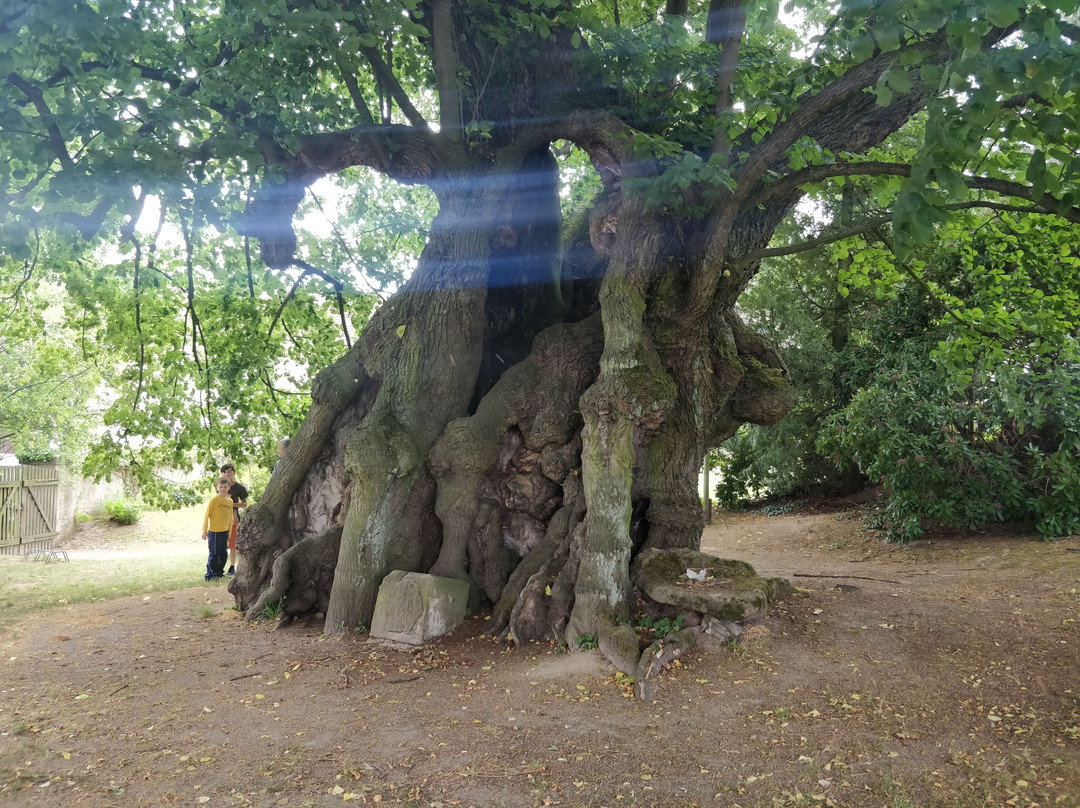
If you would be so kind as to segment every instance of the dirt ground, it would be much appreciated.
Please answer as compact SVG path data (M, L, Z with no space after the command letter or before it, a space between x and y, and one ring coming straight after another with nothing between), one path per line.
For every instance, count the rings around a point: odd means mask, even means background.
M345 802L424 806L887 806L1079 806L1080 785L1080 536L1048 544L1002 531L966 536L940 535L900 548L861 530L858 511L792 513L780 516L722 514L705 534L704 550L749 561L763 574L787 576L800 589L728 651L683 656L661 677L654 703L642 704L596 652L561 653L549 644L512 648L483 637L484 616L473 617L455 633L414 651L385 648L363 636L323 637L315 620L274 632L272 622L244 625L223 585L211 585L34 614L0 637L0 804L7 806L330 806ZM73 559L112 551L109 530L86 531L69 544ZM159 522L149 550L166 553L176 518ZM185 545L181 552L201 553L186 534Z

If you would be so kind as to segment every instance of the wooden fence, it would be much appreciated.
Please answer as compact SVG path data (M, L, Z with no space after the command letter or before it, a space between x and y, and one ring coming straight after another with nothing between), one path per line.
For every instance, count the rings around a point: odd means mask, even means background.
M57 517L59 490L59 467L53 464L0 467L0 554L23 554L30 550L50 548L57 535Z

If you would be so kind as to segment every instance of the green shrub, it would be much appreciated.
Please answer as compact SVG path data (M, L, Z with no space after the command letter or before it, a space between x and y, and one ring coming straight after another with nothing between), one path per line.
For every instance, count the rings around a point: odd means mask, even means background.
M1080 530L1080 437L1074 428L1080 419L1080 353L1074 340L1058 329L1075 328L1070 309L1060 311L1060 321L1049 315L1019 320L1013 340L1003 346L979 331L960 328L950 321L932 322L936 309L915 289L900 294L892 306L870 316L873 340L864 349L858 390L842 413L825 421L818 447L841 463L854 462L872 482L882 484L887 499L874 521L889 541L904 542L920 538L929 523L977 529L996 522L1013 521L1028 525L1048 540ZM996 296L985 302L988 311Z
M116 522L123 525L131 525L138 521L141 514L141 509L133 500L125 499L106 501L105 508L111 519Z
M58 459L58 453L50 449L35 447L29 447L17 451L16 456L19 462L23 464L39 462L49 462Z

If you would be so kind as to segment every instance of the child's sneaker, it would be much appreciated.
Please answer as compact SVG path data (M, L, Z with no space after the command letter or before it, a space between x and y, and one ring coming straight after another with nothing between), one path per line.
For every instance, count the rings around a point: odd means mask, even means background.
M235 576L235 568L234 566L230 566L225 574L227 577L231 577Z

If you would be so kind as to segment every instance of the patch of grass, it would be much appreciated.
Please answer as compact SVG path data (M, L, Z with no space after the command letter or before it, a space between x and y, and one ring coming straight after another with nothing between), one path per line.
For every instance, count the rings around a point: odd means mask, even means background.
M277 599L267 602L260 613L261 617L271 620L277 619L284 611L286 598L283 596Z
M888 804L889 808L914 808L914 804L904 795L902 787L899 783L892 779L888 779L882 783L882 789L886 795L892 799Z
M218 613L218 608L210 604L199 604L195 609L195 615L197 619L202 619L204 620L214 618Z
M24 615L49 608L70 607L132 595L159 592L203 584L202 575L203 559L194 556L165 555L155 558L120 558L109 560L75 560L65 563L37 563L24 560L16 556L0 556L0 629L5 628Z

